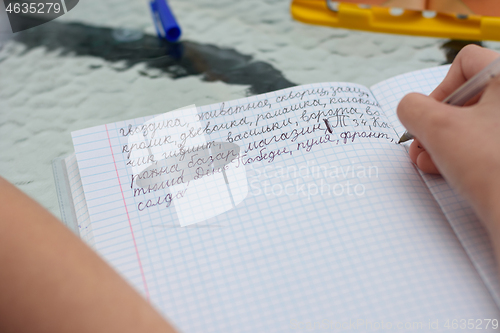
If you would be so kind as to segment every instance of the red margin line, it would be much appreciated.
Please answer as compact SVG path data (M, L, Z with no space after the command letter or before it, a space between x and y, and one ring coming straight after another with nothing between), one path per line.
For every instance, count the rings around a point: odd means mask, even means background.
M122 196L123 201L127 216L131 234L136 254L141 274L145 290L147 300L149 301L150 299L149 293L146 281L145 276L140 257L135 238L132 226L131 221L127 207L122 187L113 152L108 129L106 124L105 127L112 156L114 165Z

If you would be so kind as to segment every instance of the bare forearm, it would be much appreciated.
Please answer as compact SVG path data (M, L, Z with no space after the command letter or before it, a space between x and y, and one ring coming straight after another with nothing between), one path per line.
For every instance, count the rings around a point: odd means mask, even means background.
M0 177L0 332L107 332L174 332L170 325L118 275L84 244L49 213L13 186Z

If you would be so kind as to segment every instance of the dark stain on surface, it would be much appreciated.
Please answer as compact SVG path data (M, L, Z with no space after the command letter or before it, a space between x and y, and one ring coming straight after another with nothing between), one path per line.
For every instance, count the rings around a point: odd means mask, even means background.
M451 64L456 57L460 50L466 46L466 45L473 44L477 45L482 46L482 42L478 41L456 40L450 40L446 42L440 47L444 50L447 61L443 64Z
M99 27L78 23L64 23L53 21L35 28L15 34L14 39L27 47L26 52L38 47L43 47L50 51L59 51L62 56L91 56L101 58L112 63L122 62L124 66L113 66L114 70L121 71L126 70L138 64L145 64L147 69L155 69L140 72L140 74L153 78L157 78L165 75L173 79L183 78L189 76L200 76L203 81L220 81L230 84L245 85L249 86L248 94L260 94L297 85L286 79L281 72L268 63L253 60L252 56L242 54L233 49L189 41L174 43L159 40L156 35L143 34L139 31Z

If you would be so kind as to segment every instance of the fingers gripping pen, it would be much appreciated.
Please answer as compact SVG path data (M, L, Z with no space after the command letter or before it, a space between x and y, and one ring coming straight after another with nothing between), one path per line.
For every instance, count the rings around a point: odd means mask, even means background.
M462 106L485 89L490 80L494 78L500 74L500 57L495 60L461 86L454 92L442 101L444 103L456 106ZM414 138L407 130L401 137L398 143L402 143L410 140Z

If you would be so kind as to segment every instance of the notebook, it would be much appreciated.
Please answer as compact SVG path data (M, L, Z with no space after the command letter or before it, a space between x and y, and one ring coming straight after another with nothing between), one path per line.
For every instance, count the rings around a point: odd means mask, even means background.
M53 162L63 220L163 314L180 332L274 332L338 330L380 331L393 330L446 331L452 329L480 329L490 332L498 328L500 291L492 249L484 229L468 204L439 177L421 173L410 161L406 145L396 144L404 129L396 117L397 102L409 91L430 93L444 77L450 67L444 66L410 73L388 79L369 88L353 83L337 82L310 84L206 106L192 106L158 115L113 123L72 132L75 154Z

